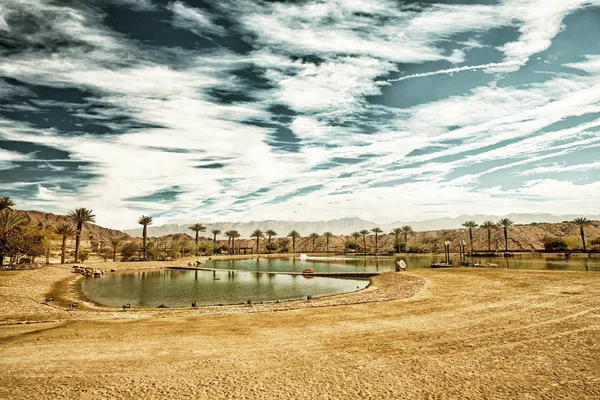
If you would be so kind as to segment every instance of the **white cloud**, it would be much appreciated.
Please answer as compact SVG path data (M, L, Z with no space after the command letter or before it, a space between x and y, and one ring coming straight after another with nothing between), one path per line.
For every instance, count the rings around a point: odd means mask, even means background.
M166 8L172 12L174 16L174 25L178 27L191 30L198 35L203 36L207 32L221 34L221 35L225 34L225 30L213 22L211 16L199 9L191 7L180 1L169 2Z

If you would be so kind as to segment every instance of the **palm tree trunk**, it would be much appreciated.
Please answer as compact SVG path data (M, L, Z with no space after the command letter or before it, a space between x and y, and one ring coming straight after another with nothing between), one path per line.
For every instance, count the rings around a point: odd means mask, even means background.
M505 226L504 230L505 244L505 251L508 252L508 238L507 229Z
M473 240L472 229L470 228L469 227L470 243L471 253L473 253Z
M366 253L366 236L363 235L363 253L367 254Z
M583 226L580 226L580 234L582 239L583 247L583 251L586 252L587 252L586 247L584 231Z
M82 224L83 223L79 222L77 224L76 234L75 253L75 263L79 262L78 261L79 250L80 242L80 237L82 229Z
M259 254L259 237L257 237L256 240L256 253Z
M404 237L405 247L404 252L407 252L408 251L407 242L407 234L409 233L405 232Z
M292 238L293 251L291 252L295 253L295 237L292 237Z
M195 255L197 258L198 254L198 231L196 231L195 240Z
M488 253L492 252L491 251L491 231L492 230L488 229Z
M61 264L64 264L65 262L66 243L66 236L63 236L62 242L61 253ZM72 229L71 232L72 234Z
M375 244L376 248L375 250L375 254L378 254L378 235L376 232L375 237Z
M232 247L233 255L235 255L235 239L236 238L232 237Z
M218 235L214 234L213 241L214 244L216 244L216 236Z
M326 240L326 253L329 253L329 237L327 237Z
M143 230L143 259L146 260L146 251L147 233L147 227L148 226L144 225Z
M117 246L114 246L113 249L113 261L116 262L116 256L117 250Z

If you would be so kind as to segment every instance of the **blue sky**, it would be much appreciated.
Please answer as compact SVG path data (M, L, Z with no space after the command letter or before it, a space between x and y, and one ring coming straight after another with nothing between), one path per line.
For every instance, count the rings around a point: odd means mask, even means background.
M121 228L132 227L141 213L154 216L156 222L278 219L313 220L355 216L376 221L412 220L480 213L538 212L596 214L600 197L600 0L408 1L366 0L300 1L199 1L119 0L77 1L4 0L0 4L0 194L14 198L20 207L63 213L78 205L94 209L100 224Z

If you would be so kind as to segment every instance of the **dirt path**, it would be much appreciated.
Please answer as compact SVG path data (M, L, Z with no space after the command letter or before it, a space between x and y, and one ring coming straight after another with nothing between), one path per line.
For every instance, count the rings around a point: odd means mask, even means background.
M184 310L174 314L154 314L134 320L114 320L108 312L89 319L65 319L59 316L60 322L0 326L0 398L107 398L257 398L366 398L487 399L600 398L600 274L590 273L464 269L446 270L412 270L410 274L428 282L417 294L407 299L332 307L302 308L277 312L200 316ZM394 282L399 287L407 282Z

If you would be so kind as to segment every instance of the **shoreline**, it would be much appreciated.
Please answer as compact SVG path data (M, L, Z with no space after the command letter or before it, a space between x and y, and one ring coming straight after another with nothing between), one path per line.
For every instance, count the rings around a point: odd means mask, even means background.
M420 291L425 284L425 280L406 273L386 272L370 279L366 288L343 293L314 297L309 301L302 298L254 303L250 306L244 303L213 305L186 306L161 308L151 307L134 307L125 311L120 307L113 307L99 304L86 297L81 287L84 276L72 272L72 264L44 266L35 270L24 270L20 273L15 273L13 278L0 284L0 308L3 312L0 325L18 324L47 321L82 320L114 320L177 316L210 315L223 315L290 310L360 304L410 298ZM166 269L175 263L170 262L96 263L87 264L101 270L116 270L108 273L131 273ZM15 296L4 295L4 290L8 285ZM54 301L50 304L45 304L43 299L54 296ZM176 263L184 267L190 259L183 259ZM73 303L78 303L77 309L70 311L69 306ZM27 296L16 295L16 292L27 292ZM243 260L257 256L242 256Z

